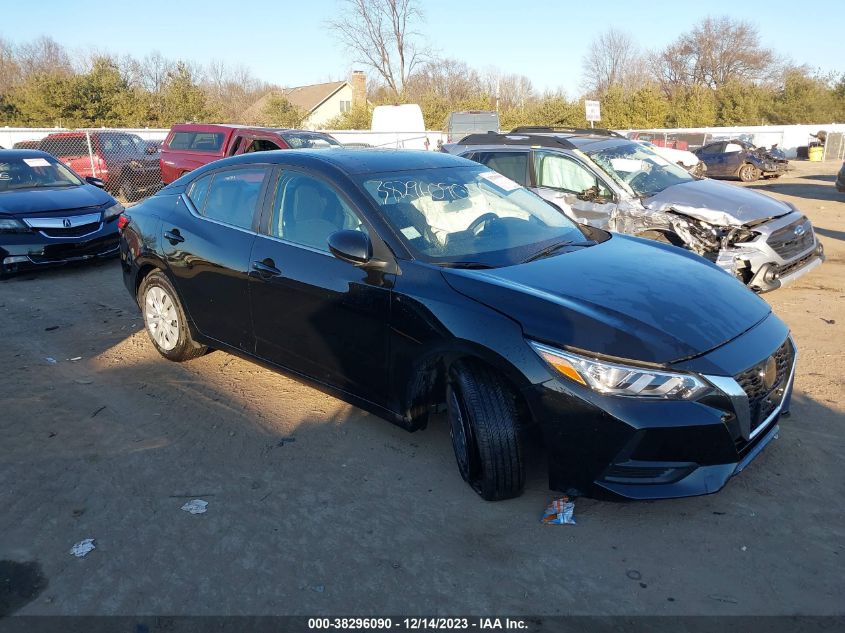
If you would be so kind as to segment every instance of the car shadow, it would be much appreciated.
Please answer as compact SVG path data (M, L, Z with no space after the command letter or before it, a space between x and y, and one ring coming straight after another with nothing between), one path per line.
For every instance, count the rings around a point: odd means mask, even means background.
M845 241L845 231L837 230L833 230L824 228L814 224L814 230L816 234L838 240Z
M833 185L829 185L813 184L801 182L774 182L770 181L744 185L751 189L759 190L766 193L777 193L785 195L793 196L815 201L842 201L845 197L842 193L839 193ZM822 180L822 177L801 177L807 180Z

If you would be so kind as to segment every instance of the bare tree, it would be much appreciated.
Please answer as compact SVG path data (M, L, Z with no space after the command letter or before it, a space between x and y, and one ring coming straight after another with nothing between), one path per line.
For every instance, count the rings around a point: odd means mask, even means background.
M24 77L37 73L51 73L72 74L73 66L66 50L63 46L48 36L43 36L35 40L18 46L17 56L21 71Z
M523 75L512 73L504 73L496 68L489 68L485 71L483 80L485 91L493 96L500 110L504 110L512 108L524 108L526 104L534 98L534 88L529 78Z
M21 70L16 58L15 51L11 43L0 37L0 95L4 94L21 80Z
M658 80L669 93L677 87L706 86L712 88L717 88L733 81L752 83L766 78L771 70L779 61L772 51L761 46L757 28L748 22L724 16L706 18L688 33L682 35L673 43L652 57L652 68Z
M406 81L406 92L413 98L426 93L435 95L453 103L478 97L484 92L481 78L477 71L471 68L464 62L453 59L438 59L427 61L419 65L418 69L413 76Z
M637 44L628 33L612 28L598 35L592 42L582 61L583 83L587 91L599 95L604 94L612 86L618 85L629 89L643 80L647 70L644 58Z
M407 81L417 65L425 59L425 53L417 41L419 35L414 29L414 24L423 20L422 13L414 0L342 0L342 8L337 18L327 22L328 27L355 57L355 61L364 64L376 72L396 95L402 95Z

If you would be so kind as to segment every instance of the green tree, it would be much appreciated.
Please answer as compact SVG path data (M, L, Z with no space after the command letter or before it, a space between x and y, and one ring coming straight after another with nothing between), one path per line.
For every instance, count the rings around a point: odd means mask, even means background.
M205 93L196 81L190 68L184 62L178 62L173 69L167 74L161 94L160 111L157 122L162 125L171 125L175 123L194 121L202 121L212 119L214 114L207 105L207 99Z
M284 95L277 93L272 93L268 97L262 111L262 118L265 125L276 127L281 127L296 128L301 127L307 115L305 111L291 103Z
M369 130L371 126L372 114L372 109L368 106L355 106L349 112L342 113L325 123L322 127L331 130Z
M712 89L702 85L694 85L686 88L677 88L672 92L667 122L670 126L679 127L704 127L716 125L716 98Z

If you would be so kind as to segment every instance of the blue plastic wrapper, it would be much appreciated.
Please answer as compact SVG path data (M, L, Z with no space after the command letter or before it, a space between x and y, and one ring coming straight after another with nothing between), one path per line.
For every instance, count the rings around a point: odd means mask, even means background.
M575 525L576 521L574 517L574 501L568 496L564 496L553 500L546 508L542 520L543 524L556 525Z

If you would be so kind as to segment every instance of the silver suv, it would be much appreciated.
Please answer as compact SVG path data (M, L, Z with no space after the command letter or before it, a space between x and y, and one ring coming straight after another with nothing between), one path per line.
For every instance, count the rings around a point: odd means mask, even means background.
M699 253L759 293L774 290L810 271L824 261L823 248L815 235L811 222L793 205L736 185L694 176L644 146L607 131L583 130L556 131L546 128L519 128L508 134L473 134L455 144L443 145L443 150L481 163L540 194L575 221L608 230L664 241Z

